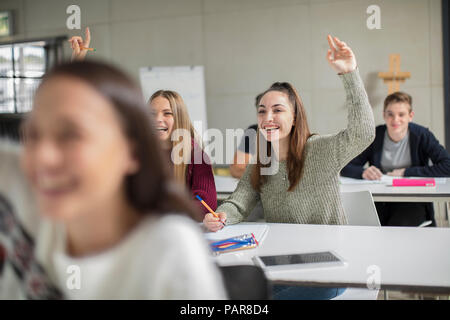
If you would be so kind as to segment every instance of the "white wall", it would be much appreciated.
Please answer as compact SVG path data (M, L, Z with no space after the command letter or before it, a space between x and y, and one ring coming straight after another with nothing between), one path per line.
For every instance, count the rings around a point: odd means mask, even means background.
M255 122L254 97L275 81L290 81L296 86L304 101L312 131L319 133L332 133L346 126L343 86L324 60L327 47L326 34L332 33L347 42L355 52L362 77L365 82L377 123L382 123L382 103L388 89L377 76L377 72L388 70L388 57L390 53L400 53L402 57L402 70L411 72L412 77L400 88L413 96L417 122L430 128L444 144L443 69L441 10L441 0L94 0L0 0L0 10L13 8L16 14L17 39L66 34L70 36L81 32L66 29L66 7L74 3L81 7L82 27L90 26L93 38L92 44L97 50L94 55L115 62L138 79L138 67L152 65L205 65L209 128L243 128ZM366 26L366 8L373 3L381 7L381 30L368 30ZM68 44L65 52L71 52Z

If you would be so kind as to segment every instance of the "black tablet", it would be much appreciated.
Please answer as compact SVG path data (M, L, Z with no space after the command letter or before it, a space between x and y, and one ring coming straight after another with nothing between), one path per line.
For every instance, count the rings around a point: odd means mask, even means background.
M334 252L330 251L321 252L301 253L280 255L264 256L256 256L253 258L255 263L265 269L280 270L292 269L307 268L317 268L337 266L345 266L346 264L344 260Z

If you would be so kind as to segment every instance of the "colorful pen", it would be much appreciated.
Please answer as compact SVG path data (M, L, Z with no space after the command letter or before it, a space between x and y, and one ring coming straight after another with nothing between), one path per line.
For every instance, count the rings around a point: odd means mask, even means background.
M196 195L196 197L202 204L203 205L207 208L209 212L213 214L216 218L220 218L217 213L212 210L200 196ZM222 223L224 227L225 225L225 224L222 220L221 223Z
M83 50L96 51L96 49L92 48L87 48L83 46L81 46L80 49Z

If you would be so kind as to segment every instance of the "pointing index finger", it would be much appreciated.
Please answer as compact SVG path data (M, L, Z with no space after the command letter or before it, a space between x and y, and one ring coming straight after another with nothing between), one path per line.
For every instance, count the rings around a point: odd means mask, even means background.
M91 39L90 31L89 27L86 27L85 33L86 37L84 45L85 47L89 47L89 46Z
M340 47L344 46L345 44L336 37L334 37L334 42Z
M334 54L335 50L336 52L335 44L334 46L333 40L331 36L332 35L328 35L327 38L330 48Z

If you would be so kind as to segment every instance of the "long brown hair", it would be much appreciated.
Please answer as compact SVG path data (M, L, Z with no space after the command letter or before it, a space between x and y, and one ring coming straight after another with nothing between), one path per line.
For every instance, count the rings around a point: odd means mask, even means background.
M201 141L191 122L186 105L181 97L177 92L169 90L157 90L150 98L148 104L150 104L156 97L162 97L168 100L173 114L174 122L172 133L179 129L183 129L189 132L191 139L193 139L201 149ZM191 140L185 140L183 136L183 139L176 139L171 141L172 146L171 147L172 150L181 143L183 145L178 155L184 160L180 163L174 163L174 176L177 181L183 185L186 185L186 173L188 164L191 159L192 147ZM187 150L187 154L183 153Z
M300 96L295 88L289 82L275 82L265 91L257 96L256 106L259 106L260 101L265 94L271 91L276 91L284 93L288 96L290 102L294 110L294 117L295 121L290 133L290 143L288 152L287 163L288 179L290 183L288 191L292 191L297 185L303 174L304 168L304 156L306 143L311 134L308 124L305 110ZM254 189L261 192L261 187L266 181L266 177L261 174L261 168L270 166L270 164L262 164L261 160L261 156L265 156L260 147L266 142L267 157L271 157L272 151L272 144L268 141L264 141L258 127L257 140L257 162L251 174L251 182Z
M63 64L55 67L44 76L41 85L50 79L56 77L69 77L81 80L89 85L109 101L118 115L124 134L128 139L133 148L134 155L140 166L136 173L126 176L124 182L127 201L138 211L143 214L154 213L162 214L167 213L184 212L196 220L200 220L200 213L192 203L185 192L175 183L170 170L164 160L161 147L153 125L154 121L144 101L142 93L138 85L133 80L120 70L106 63L89 60Z

